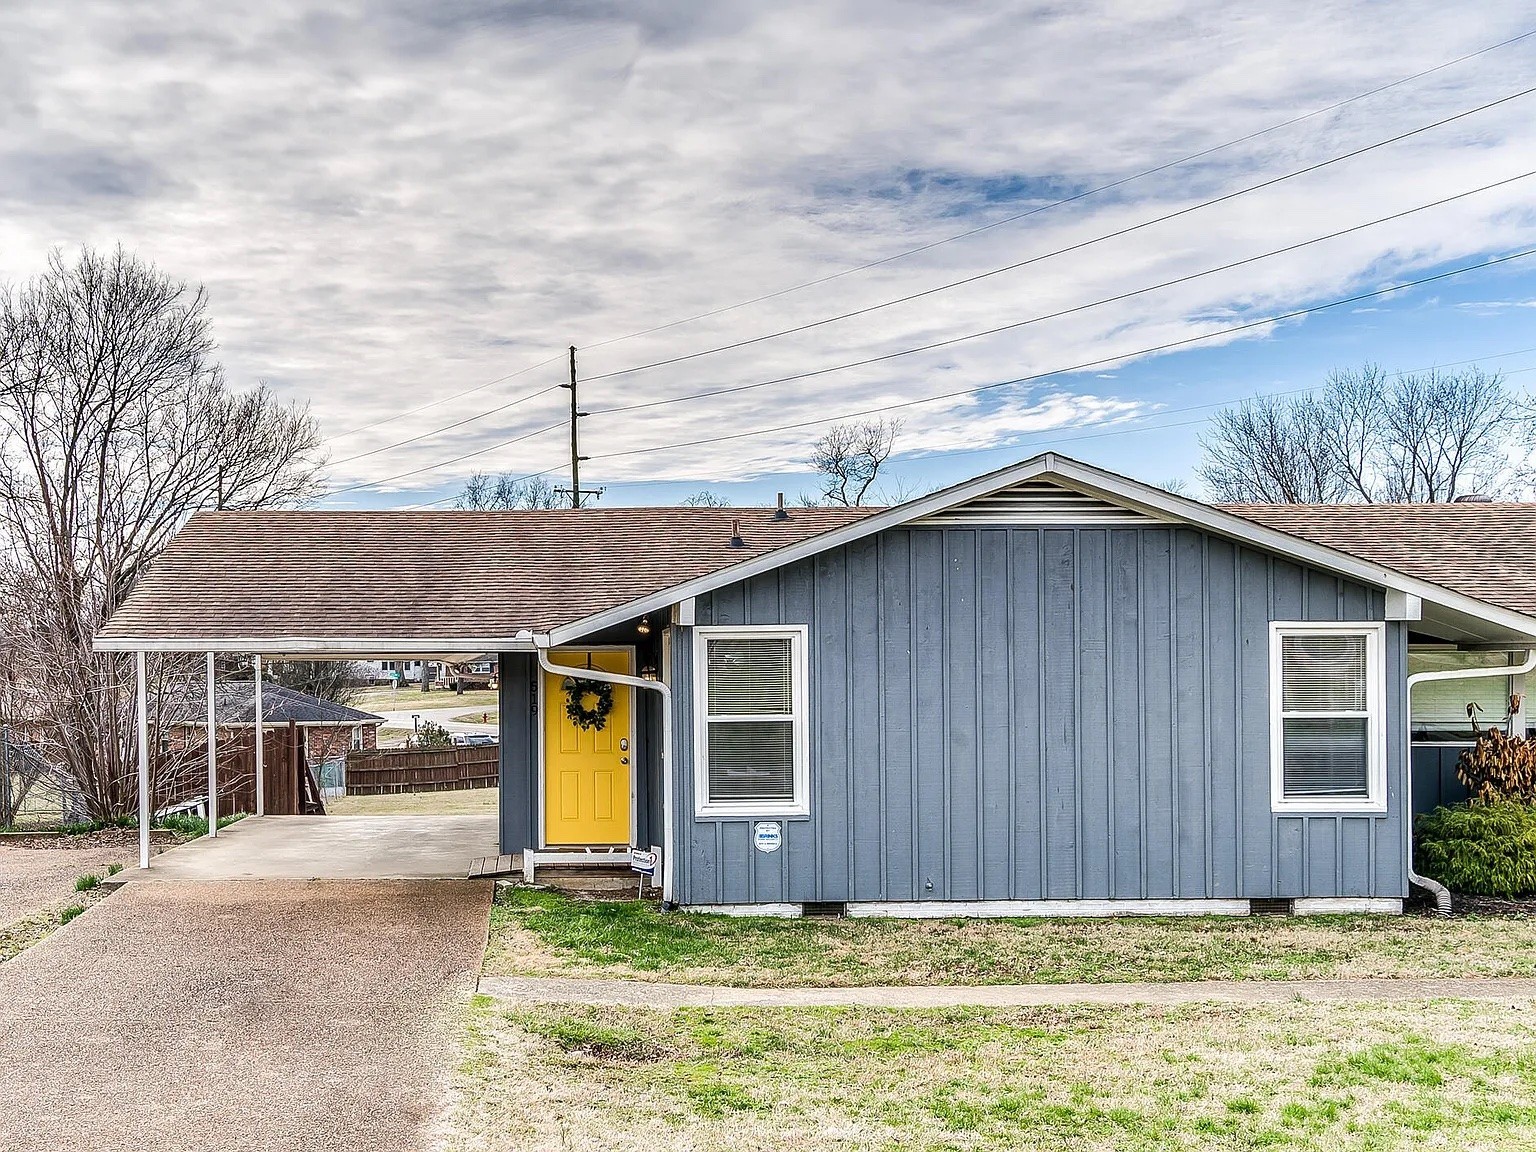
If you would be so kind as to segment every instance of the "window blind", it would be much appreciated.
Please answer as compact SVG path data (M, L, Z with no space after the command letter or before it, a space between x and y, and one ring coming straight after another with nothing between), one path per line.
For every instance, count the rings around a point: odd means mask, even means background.
M796 715L794 642L787 636L742 636L710 637L705 643L706 739L705 760L708 803L754 802L791 803L795 800L796 770L796 725L804 721Z
M788 714L793 710L791 641L786 637L711 639L708 643L708 711L711 716L736 715Z
M1283 668L1283 711L1290 712L1364 711L1366 707L1366 637L1362 635L1287 635L1282 638Z
M1290 796L1319 796L1364 797L1368 795L1368 721L1363 718L1285 718L1283 735L1285 752L1285 795Z
M792 800L794 796L793 721L763 722L712 721L709 726L708 755L709 796L711 801Z
M1284 798L1368 799L1370 795L1372 702L1369 639L1365 633L1300 631L1280 636L1280 724L1282 791Z

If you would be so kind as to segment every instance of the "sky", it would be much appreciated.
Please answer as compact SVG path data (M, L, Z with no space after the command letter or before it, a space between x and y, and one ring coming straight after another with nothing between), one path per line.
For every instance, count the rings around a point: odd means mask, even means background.
M15 0L0 7L0 281L24 282L54 249L123 245L176 277L205 285L228 381L309 404L327 439L330 507L403 507L450 501L474 470L567 479L566 347L578 346L584 485L604 488L602 504L673 503L704 488L743 505L814 491L809 450L831 424L864 412L902 420L886 498L928 490L1051 448L1152 482L1182 481L1198 494L1199 436L1214 411L1257 394L1297 393L1366 360L1400 371L1471 362L1536 388L1536 255L1270 323L1264 321L1536 248L1536 92L1536 34L1536 15L1523 3L1076 3L646 0L214 5L188 0L90 4Z

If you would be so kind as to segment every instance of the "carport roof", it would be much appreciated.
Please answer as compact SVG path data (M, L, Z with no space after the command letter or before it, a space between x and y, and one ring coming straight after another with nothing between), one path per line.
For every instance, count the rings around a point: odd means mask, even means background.
M500 512L416 511L255 511L198 513L192 517L97 636L98 647L109 650L172 649L375 655L496 651L538 632L564 626L861 520L871 509L789 508L781 520L773 508L666 507Z

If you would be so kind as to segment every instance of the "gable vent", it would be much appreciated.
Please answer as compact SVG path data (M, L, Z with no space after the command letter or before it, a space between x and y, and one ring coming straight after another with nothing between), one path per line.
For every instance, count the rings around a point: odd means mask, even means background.
M917 522L925 526L991 525L1144 525L1158 522L1145 514L1114 504L1095 496L1065 488L1049 481L1030 480L975 499Z

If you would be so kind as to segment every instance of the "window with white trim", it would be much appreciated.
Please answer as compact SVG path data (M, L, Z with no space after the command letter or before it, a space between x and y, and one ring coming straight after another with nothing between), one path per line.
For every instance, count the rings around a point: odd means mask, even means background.
M795 815L808 813L808 743L805 672L806 629L799 627L708 627L695 629L695 699L697 712L696 807L700 815Z
M1273 806L1277 808L1331 811L1385 810L1384 626L1377 624L1274 624L1272 634L1272 692Z

